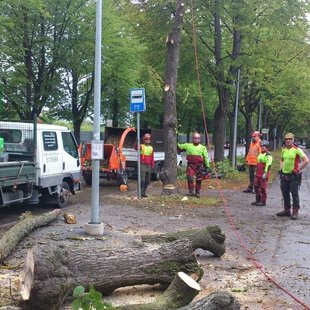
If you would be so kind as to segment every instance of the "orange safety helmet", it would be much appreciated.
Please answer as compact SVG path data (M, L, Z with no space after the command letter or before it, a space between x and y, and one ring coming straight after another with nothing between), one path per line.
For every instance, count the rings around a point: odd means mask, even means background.
M151 135L148 133L147 133L143 136L143 140L151 140Z

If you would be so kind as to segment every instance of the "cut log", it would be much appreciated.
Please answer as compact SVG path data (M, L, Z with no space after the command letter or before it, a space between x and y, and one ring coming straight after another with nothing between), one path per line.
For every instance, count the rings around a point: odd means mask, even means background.
M188 304L188 305L178 309L179 310L234 310L240 310L241 306L239 302L233 295L228 292L215 292L203 298L196 302Z
M71 213L66 212L63 214L64 220L65 218L66 223L70 224L74 224L78 221L76 221L76 217L75 215Z
M22 219L11 228L4 234L0 240L0 263L3 263L4 260L15 247L21 239L22 239L35 229L39 227L44 226L48 224L57 219L61 212L58 208L52 211L39 216L33 216L28 213L22 215Z
M165 292L157 298L156 302L144 304L134 304L115 307L118 310L203 310L240 310L241 307L239 301L232 295L228 292L215 292L195 302L191 303L191 302L197 295L201 289L197 282L195 282L192 278L181 272L179 272Z
M116 307L114 307L118 310L154 310L173 309L177 309L182 306L189 304L200 291L201 289L198 283L189 276L182 272L179 272L169 286L162 295L157 298L156 302L145 304L127 305Z
M50 309L58 309L66 297L72 294L74 288L79 285L88 288L89 284L93 284L96 290L106 293L110 293L116 288L134 285L159 283L169 285L179 271L189 274L204 274L196 259L189 240L184 239L160 245L156 244L129 245L125 248L105 248L100 241L84 243L80 246L72 246L60 245L58 241L40 245L33 248L34 276L34 283L25 283L25 287L31 288L29 301L23 302L22 309L43 309L48 304Z
M177 240L181 238L185 238L189 239L192 245L193 249L201 248L201 249L209 251L218 257L222 256L226 252L225 241L225 234L222 232L220 227L216 225L211 225L206 227L203 229L189 230L173 233L162 234L152 235L145 235L141 236L142 242L152 243L156 243L171 242Z

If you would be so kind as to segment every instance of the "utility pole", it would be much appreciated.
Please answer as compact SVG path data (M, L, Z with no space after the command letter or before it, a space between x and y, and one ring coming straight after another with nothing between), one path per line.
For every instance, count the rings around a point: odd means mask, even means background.
M91 148L92 146L92 186L91 217L91 221L85 224L85 232L91 235L102 235L104 230L103 223L100 222L99 213L99 167L100 161L103 157L103 141L100 141L100 127L101 105L101 62L102 28L102 0L97 0L96 7L96 33L95 56L95 75L94 98L94 119L93 138Z

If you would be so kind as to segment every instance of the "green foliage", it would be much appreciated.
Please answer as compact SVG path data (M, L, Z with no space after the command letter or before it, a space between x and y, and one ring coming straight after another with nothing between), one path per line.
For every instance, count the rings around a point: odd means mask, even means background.
M186 180L186 166L182 165L184 166L179 166L177 172L177 179L182 180Z
M94 289L93 285L90 285L90 287L89 292L85 292L85 288L82 286L78 286L74 289L73 294L74 300L72 304L72 309L75 310L83 309L84 310L93 310L110 309L114 309L110 303L102 302L102 294Z
M231 162L226 158L225 160L221 162L217 162L216 165L215 170L216 168L216 173L219 175L223 174L224 175L224 179L231 180L237 180L241 179L239 171L236 168L232 167ZM178 170L177 179L182 180L186 180L186 166L180 166L182 167L178 167ZM241 161L236 160L239 165L239 163L241 164L245 162L243 156L242 158L241 156L237 158Z
M230 180L236 180L240 179L240 174L238 170L236 168L232 167L231 162L227 159L224 160L224 161L216 163L216 168L217 174L223 174L225 179Z
M237 156L236 161L237 165L241 165L246 163L245 156L243 155L241 156Z

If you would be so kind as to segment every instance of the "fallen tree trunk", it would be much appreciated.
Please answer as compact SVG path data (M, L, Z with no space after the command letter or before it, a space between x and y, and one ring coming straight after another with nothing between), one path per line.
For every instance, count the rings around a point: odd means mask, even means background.
M173 233L162 234L152 235L145 235L141 236L142 242L152 243L171 242L177 240L181 238L186 238L190 240L193 249L196 249L200 248L209 251L218 257L222 256L226 252L225 241L225 234L222 232L220 227L216 225L211 225L204 228L205 229L189 230Z
M84 243L80 246L68 246L53 242L47 245L39 245L27 253L34 256L26 260L34 263L34 277L28 275L27 279L33 279L33 283L25 283L24 287L28 287L30 291L30 299L22 304L22 309L43 309L48 304L50 309L59 309L65 298L71 294L76 286L81 285L87 288L92 283L98 292L109 293L120 287L143 284L154 284L159 283L169 285L179 271L189 274L194 274L200 279L203 273L193 253L193 248L188 240L184 239L167 244L129 245L125 248L104 248L102 242L94 242Z
M24 214L22 219L7 231L0 240L0 263L3 263L4 260L15 247L21 239L22 239L35 229L39 227L44 226L57 219L61 212L58 208L52 211L39 216L34 216L27 214L29 213Z

